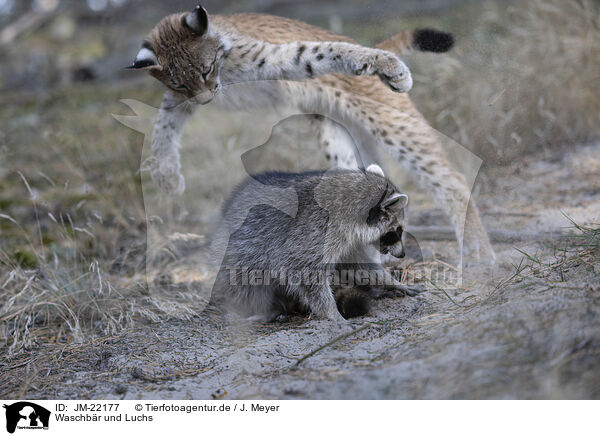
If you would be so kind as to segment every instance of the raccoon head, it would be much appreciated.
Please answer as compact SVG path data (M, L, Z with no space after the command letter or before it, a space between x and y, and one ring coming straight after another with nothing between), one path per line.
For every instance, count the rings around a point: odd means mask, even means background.
M400 258L404 257L405 253L403 240L405 215L405 210L408 204L408 195L399 192L391 183L386 183L385 188L376 204L372 205L369 210L367 218L367 226L374 227L378 230L379 237L372 243L379 252L383 254L390 254L395 257ZM367 169L367 171L384 177L383 172L379 166L375 165L370 165Z
M144 69L174 92L181 94L197 103L205 104L211 101L220 88L220 80L219 76L221 65L231 49L231 42L210 31L208 14L202 6L198 5L192 12L175 14L170 15L162 19L154 28L145 40L130 69Z

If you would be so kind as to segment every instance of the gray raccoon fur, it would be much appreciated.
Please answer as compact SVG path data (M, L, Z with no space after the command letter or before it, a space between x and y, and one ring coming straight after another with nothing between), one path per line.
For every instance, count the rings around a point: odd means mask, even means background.
M384 291L397 291L404 295L415 295L415 290L400 284L373 258L376 251L388 252L399 257L403 255L401 234L408 197L400 193L377 166L370 166L367 171L353 170L334 170L297 173L268 172L250 177L236 188L223 206L223 224L227 230L213 241L213 247L220 246L224 255L213 291L213 302L223 303L243 316L259 320L269 321L299 306L309 310L314 316L343 321L335 300L330 277L342 268L367 265L379 275L377 287L362 275L359 289L370 291L377 297ZM283 213L291 201L289 196L266 194L265 187L292 188L297 196L296 214ZM361 303L352 295L347 295L345 306L348 312L361 312Z

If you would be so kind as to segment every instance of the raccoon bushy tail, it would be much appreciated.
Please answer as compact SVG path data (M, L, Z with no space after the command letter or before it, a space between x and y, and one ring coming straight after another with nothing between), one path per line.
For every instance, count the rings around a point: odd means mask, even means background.
M419 51L440 53L449 51L453 47L455 40L454 36L450 33L440 31L433 29L425 28L401 32L383 41L375 47L390 51L398 55L403 55L415 51Z
M367 314L369 310L369 298L365 293L355 289L342 288L335 291L335 298L338 310L345 319L362 316Z

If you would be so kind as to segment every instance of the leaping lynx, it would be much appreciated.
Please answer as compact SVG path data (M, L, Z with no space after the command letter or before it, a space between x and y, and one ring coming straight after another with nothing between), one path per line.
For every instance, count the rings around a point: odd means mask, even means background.
M152 170L153 178L165 192L177 194L184 191L184 181L180 171L179 143L184 124L193 111L193 105L181 104L186 101L204 104L212 100L224 107L251 108L292 104L308 113L320 113L320 144L333 165L347 168L357 166L351 139L333 120L343 125L359 140L385 150L402 164L419 183L433 193L436 202L451 218L463 257L493 261L495 256L463 176L450 165L435 134L405 94L413 86L410 71L395 53L404 53L412 49L441 52L448 50L453 44L452 35L432 30L420 30L398 34L373 48L362 47L350 39L299 21L262 14L208 15L200 5L191 12L169 15L159 22L144 41L131 69L144 69L168 87L154 129L152 146L155 164ZM219 92L221 86L259 80L260 94L244 95Z

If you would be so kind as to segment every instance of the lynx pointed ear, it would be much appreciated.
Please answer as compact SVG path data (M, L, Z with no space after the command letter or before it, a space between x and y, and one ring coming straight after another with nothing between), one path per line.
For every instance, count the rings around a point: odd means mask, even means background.
M141 69L162 68L159 64L156 56L154 52L150 49L144 46L138 53L134 61L133 65L125 68L130 69Z
M408 204L408 196L405 194L395 193L392 195L382 203L382 208L388 208L392 206L401 209L405 208Z
M199 4L198 4L194 10L186 15L183 21L184 25L195 34L199 36L203 35L207 32L209 23L208 15L205 9Z
M384 173L382 169L379 165L375 164L370 164L366 169L366 171L380 176L383 177L385 177Z

